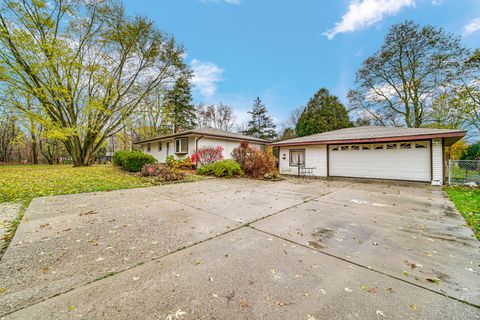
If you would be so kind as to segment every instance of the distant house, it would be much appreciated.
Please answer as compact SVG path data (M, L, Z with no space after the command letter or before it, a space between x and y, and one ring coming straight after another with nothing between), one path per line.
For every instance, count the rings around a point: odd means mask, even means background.
M177 133L165 135L137 142L135 144L140 145L142 150L146 153L153 155L158 161L164 163L168 155L173 155L175 159L182 159L193 154L199 149L203 147L210 146L214 147L221 146L223 149L223 155L224 159L230 159L232 150L240 145L240 141L247 141L250 146L261 148L260 147L270 143L269 141L222 130L211 128L198 128L196 129L188 130Z
M281 174L297 174L299 165L310 169L315 176L328 177L353 177L417 181L429 182L433 185L443 185L445 175L445 147L450 146L465 135L465 131L457 130L417 128L383 127L357 127L338 130L277 142L272 145L279 148L279 170Z

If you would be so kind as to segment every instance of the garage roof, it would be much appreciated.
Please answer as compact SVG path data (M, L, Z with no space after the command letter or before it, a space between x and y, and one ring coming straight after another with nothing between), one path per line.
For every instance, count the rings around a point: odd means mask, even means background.
M137 144L159 140L163 139L170 138L178 137L188 135L200 135L212 137L231 139L238 140L254 142L265 143L270 143L270 141L249 136L246 136L241 134L213 128L205 127L201 127L195 129L183 131L176 133L159 136L154 138L135 142Z
M367 126L363 127L357 127L341 129L303 137L280 141L273 144L275 146L286 146L316 144L333 144L350 143L400 141L419 140L437 138L446 138L447 145L450 145L462 138L466 132L462 130L441 129L419 128L389 127L377 126Z

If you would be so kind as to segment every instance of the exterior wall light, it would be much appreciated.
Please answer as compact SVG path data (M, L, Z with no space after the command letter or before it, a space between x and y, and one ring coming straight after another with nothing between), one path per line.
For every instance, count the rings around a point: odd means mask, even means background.
M282 159L285 160L286 160L286 154L283 154Z

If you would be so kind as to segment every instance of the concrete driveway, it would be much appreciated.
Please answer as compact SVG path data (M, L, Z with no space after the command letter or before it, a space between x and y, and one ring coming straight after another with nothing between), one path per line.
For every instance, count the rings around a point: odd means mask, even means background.
M298 181L294 179L278 182L215 179L192 183L98 193L36 198L29 207L15 237L0 263L0 318L9 319L308 319L480 319L480 244L440 189L426 186L401 186L340 181Z

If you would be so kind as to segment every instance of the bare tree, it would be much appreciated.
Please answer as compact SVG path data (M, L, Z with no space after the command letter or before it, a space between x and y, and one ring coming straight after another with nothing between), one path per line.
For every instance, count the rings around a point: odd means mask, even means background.
M461 67L468 52L461 44L460 38L447 33L443 30L430 26L421 26L411 21L407 21L391 27L380 50L365 60L356 77L358 88L349 92L348 97L351 108L358 110L363 110L376 122L383 125L418 127L428 124L433 101L440 94L460 80L462 76Z
M2 80L10 87L26 91L37 99L42 109L42 124L46 130L53 131L63 142L75 165L88 165L106 139L121 129L125 121L151 92L168 83L175 81L180 70L186 70L182 60L182 49L176 46L174 39L159 32L152 22L144 17L126 17L123 7L112 1L56 0L48 1L0 0L0 63L3 67ZM27 112L23 106L19 105L20 110Z
M197 117L199 125L203 127L210 127L222 130L229 131L234 127L235 123L235 117L233 113L233 108L221 103L217 105L197 105Z

